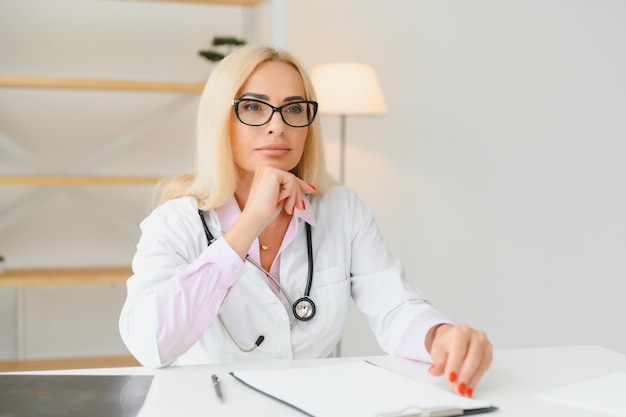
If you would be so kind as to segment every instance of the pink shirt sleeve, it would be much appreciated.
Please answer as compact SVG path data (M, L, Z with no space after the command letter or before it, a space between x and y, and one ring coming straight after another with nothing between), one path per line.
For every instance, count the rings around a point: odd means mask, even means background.
M192 263L180 266L176 269L174 277L164 282L156 289L157 317L157 344L162 365L169 363L187 351L200 337L208 328L216 317L221 306L227 298L233 285L246 270L245 263L234 251L223 238L219 238L196 259Z
M453 324L448 317L438 311L433 309L429 309L422 312L416 316L407 328L400 342L396 351L397 355L405 358L427 362L431 362L431 358L425 346L425 339L428 332L432 327L441 324L448 323Z

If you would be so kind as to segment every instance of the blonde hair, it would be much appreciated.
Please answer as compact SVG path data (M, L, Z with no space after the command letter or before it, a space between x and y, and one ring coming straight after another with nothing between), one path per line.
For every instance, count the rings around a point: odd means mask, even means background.
M306 100L315 100L315 93L311 81L301 64L289 53L266 47L245 46L236 50L220 62L213 70L206 84L200 99L197 117L196 136L196 166L193 173L185 174L166 179L161 185L161 203L171 199L186 196L193 196L201 209L208 210L224 204L235 192L238 181L238 177L231 147L230 124L231 118L235 117L232 102L241 88L259 65L267 61L280 62L292 65L299 73L303 82ZM323 193L330 185L331 180L327 174L320 135L319 119L309 125L304 150L301 159L293 172L304 181L315 185L318 193Z

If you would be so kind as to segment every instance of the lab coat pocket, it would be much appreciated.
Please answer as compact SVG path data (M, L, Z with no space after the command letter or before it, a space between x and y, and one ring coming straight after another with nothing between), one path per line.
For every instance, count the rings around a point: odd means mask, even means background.
M339 265L319 272L314 274L314 279L310 295L311 299L316 303L317 313L326 320L331 321L347 319L350 302L350 281L346 275L344 265Z
M341 337L347 320L350 306L350 281L347 276L345 266L340 265L314 273L310 297L316 307L316 314L314 318L298 326L304 339L299 340L301 349L317 356L328 355L332 350Z

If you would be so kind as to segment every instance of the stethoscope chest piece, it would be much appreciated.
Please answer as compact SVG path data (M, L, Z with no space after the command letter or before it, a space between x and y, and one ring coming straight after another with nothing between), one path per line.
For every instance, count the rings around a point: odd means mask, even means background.
M316 312L316 308L314 302L310 298L305 296L299 299L293 304L292 308L294 316L299 320L304 321L311 320L309 319L313 318Z

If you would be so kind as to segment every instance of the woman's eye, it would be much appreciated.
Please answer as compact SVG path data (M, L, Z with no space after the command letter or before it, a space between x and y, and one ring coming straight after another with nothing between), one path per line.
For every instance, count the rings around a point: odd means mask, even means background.
M299 104L294 104L294 105L287 107L286 112L291 113L301 113L303 110L301 105Z
M260 110L260 105L257 103L247 103L244 105L244 109L247 111L256 111Z

